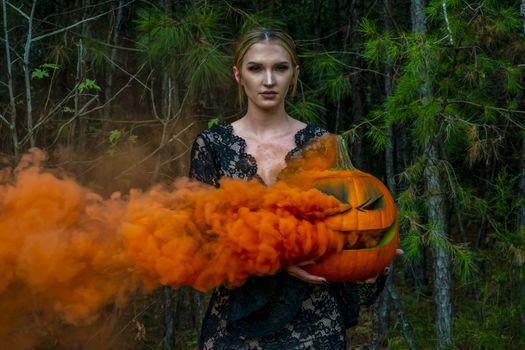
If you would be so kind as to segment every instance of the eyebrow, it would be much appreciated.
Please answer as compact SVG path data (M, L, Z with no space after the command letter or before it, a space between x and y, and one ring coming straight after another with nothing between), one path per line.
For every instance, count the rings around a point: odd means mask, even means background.
M283 61L281 62L277 62L273 65L281 65L285 64L287 65L291 63L287 61ZM261 64L260 62L250 61L248 62L247 63L247 64L251 64L253 65L257 64Z

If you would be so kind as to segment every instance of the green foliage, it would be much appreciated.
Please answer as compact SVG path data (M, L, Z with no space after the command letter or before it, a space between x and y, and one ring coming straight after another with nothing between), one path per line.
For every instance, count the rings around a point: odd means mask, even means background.
M131 143L137 143L138 139L138 136L132 133L129 134L131 135L129 135L127 140Z
M88 61L98 68L102 68L107 62L110 55L110 47L109 47L98 40L88 37L82 38L83 47L86 53L84 59Z
M308 100L305 98L303 98L294 103L288 103L287 105L289 113L292 117L296 118L305 122L313 123L322 124L322 116L326 109L318 102L314 100Z
M111 130L109 133L108 139L111 145L115 145L120 139L122 135L122 132L119 130Z
M186 347L190 347L189 348L198 346L198 335L196 331L194 330L189 330L191 331L187 331L185 343Z
M218 46L213 46L207 43L203 44L188 52L182 64L186 66L189 74L184 78L190 94L195 95L202 91L208 91L224 85L230 77L230 71L227 65L229 58L220 52Z
M208 121L207 125L208 129L212 128L213 126L218 125L220 121L219 118L215 117L217 118L213 118Z
M304 61L304 72L315 81L316 90L315 93L322 96L326 96L329 100L335 103L342 100L350 95L351 89L349 72L344 61L344 59L328 52L307 50L301 57Z
M256 27L279 28L285 28L285 24L286 22L269 14L268 11L250 12L243 11L239 8L230 7L229 10L241 16L243 20L238 32L240 36L241 35L252 28Z
M486 214L495 236L500 240L507 241L508 233L511 229L515 220L515 216L519 207L524 203L525 199L522 197L514 195L515 193L519 176L510 174L505 167L498 172L493 185L493 197L488 201L486 209L487 210Z
M368 19L363 19L361 26L361 30L367 39L364 44L363 56L365 60L375 67L379 67L382 63L392 63L401 57L402 53L402 48L399 39L394 38L391 32L386 31L382 33L377 30L377 25Z
M372 142L373 151L378 152L383 150L390 145L390 141L387 136L386 131L386 125L379 125L370 123L369 127L366 133L366 135Z
M38 69L33 70L31 77L40 79L45 77L49 77L48 71L40 69L36 68Z
M116 152L117 146L121 138L122 134L123 133L119 130L111 130L109 133L108 137L109 145L108 149L105 153L110 156L114 156Z
M161 63L166 59L172 58L189 45L191 30L188 22L178 21L161 11L153 8L142 8L137 11L137 18L135 22L139 35L137 45L141 48L148 58L155 62Z
M496 29L501 33L511 34L512 33L516 33L522 30L523 21L515 7L513 8L510 7L506 8L492 8L488 6L485 8L488 10L487 14L488 20L492 22Z
M136 22L137 29L139 33L138 44L144 55L144 60L150 62L153 67L158 67L160 72L168 71L171 76L181 79L187 89L187 94L195 96L204 91L211 91L225 86L230 77L230 57L222 51L225 45L221 36L225 29L222 24L224 20L225 13L222 7L212 5L207 2L195 2L183 12L171 15L156 9L144 8L138 11Z
M130 131L126 139L124 136L124 131L116 129L112 129L114 130L109 131L108 138L109 145L106 151L107 155L112 157L116 154L118 147L124 140L132 144L137 143L139 137L131 132Z
M39 68L34 69L31 74L31 77L39 79L46 78L50 77L49 72L49 70L58 70L59 66L55 64L46 63L39 65Z
M85 80L78 84L77 89L80 93L82 93L86 90L88 90L92 89L97 91L101 90L101 87L100 86L96 84L95 80L87 79L85 79Z
M307 51L300 56L305 62L306 67L305 71L309 73L313 77L320 81L325 78L329 76L333 76L341 72L340 61L336 59L336 57L327 52Z

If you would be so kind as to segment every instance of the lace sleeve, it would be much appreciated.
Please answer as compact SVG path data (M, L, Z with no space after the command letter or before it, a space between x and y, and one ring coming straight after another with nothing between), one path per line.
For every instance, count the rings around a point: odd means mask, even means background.
M192 147L190 161L189 177L204 183L218 187L219 174L217 169L214 152L206 139L204 135L200 134L195 140Z

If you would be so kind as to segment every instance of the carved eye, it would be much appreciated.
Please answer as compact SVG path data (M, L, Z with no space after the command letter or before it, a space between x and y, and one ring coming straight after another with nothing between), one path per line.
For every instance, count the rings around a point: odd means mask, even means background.
M385 204L384 195L379 195L381 196L375 198L370 198L364 203L357 208L357 210L362 211L366 211L383 209Z
M327 195L330 195L334 197L344 204L349 204L349 196L348 191L346 186L341 186L341 184L336 182L331 181L329 182L322 182L318 183L315 187L321 192Z

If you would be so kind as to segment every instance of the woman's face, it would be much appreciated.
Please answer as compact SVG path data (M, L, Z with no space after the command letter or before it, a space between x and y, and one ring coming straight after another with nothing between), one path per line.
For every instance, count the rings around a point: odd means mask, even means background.
M253 44L247 51L242 61L242 65L239 70L235 65L233 69L236 81L242 85L247 96L249 107L256 107L262 109L274 109L277 107L284 107L284 103L289 87L299 67L293 67L289 53L283 47L277 43L269 41L264 41Z

